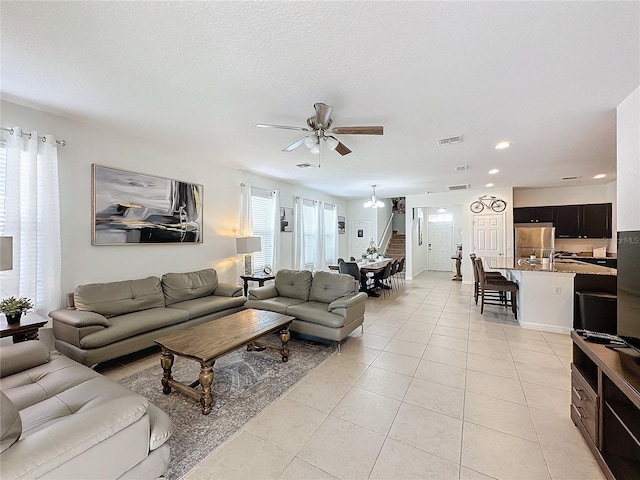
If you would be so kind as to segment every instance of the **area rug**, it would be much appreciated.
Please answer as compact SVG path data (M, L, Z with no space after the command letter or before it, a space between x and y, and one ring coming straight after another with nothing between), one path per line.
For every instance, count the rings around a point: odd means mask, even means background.
M121 384L133 391L142 395L170 415L176 430L171 439L171 460L166 476L167 480L175 480L183 476L272 402L278 398L335 351L330 345L292 338L289 344L290 354L288 363L282 363L279 352L268 349L261 352L248 352L243 348L222 357L214 364L214 381L212 387L214 402L211 414L202 416L200 404L186 395L173 391L168 395L163 395L161 386L162 370L159 364L120 380ZM176 356L172 372L173 379L189 384L198 378L200 367L197 362ZM259 341L263 344L279 347L280 343L278 335L269 335Z

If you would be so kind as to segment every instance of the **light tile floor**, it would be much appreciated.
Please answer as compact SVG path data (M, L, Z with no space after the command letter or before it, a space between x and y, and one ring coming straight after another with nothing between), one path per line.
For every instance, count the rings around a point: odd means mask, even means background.
M502 307L487 307L483 316L473 301L471 286L451 281L451 273L423 273L389 297L368 299L363 335L359 329L343 344L341 355L334 354L188 474L187 480L236 479L431 479L598 480L605 478L569 415L571 343L570 336L522 329ZM108 371L111 377L125 376L148 365L149 359Z

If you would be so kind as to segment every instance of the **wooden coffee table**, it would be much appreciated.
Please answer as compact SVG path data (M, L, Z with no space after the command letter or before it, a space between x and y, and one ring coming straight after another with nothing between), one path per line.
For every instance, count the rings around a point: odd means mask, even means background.
M261 350L253 342L264 335L278 331L282 345L279 349L283 362L287 362L289 355L288 342L290 338L288 327L295 317L268 311L248 309L153 340L162 348L161 365L164 371L162 380L163 394L169 394L173 388L199 401L202 407L202 412L205 416L210 413L213 400L211 388L214 379L213 366L217 358L246 345L249 351ZM187 385L172 378L171 371L175 355L197 361L201 366L199 377L194 383ZM196 389L197 384L201 386L201 390Z

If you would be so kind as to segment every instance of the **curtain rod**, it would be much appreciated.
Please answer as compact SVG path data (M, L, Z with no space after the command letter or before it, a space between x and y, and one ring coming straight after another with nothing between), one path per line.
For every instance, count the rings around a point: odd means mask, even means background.
M14 128L0 127L0 130L3 130L9 132L12 136L14 133ZM56 144L60 146L64 146L66 145L66 141L64 140L56 140ZM30 139L31 137L31 133L21 132L21 136L27 135ZM41 141L46 142L46 138L38 135L38 139L43 140Z

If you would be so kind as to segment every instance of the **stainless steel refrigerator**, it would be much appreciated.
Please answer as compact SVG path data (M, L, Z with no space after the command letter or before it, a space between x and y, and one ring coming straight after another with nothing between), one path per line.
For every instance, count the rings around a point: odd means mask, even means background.
M538 258L547 257L552 254L555 247L555 228L550 224L542 226L539 224L532 226L528 224L515 224L515 255L516 259L523 257L528 257L534 253Z

